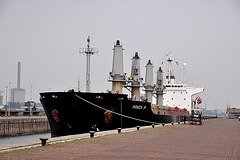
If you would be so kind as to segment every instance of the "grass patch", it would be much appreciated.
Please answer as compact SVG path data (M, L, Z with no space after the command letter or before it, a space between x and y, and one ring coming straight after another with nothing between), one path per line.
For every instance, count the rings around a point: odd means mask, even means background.
M17 146L15 147L12 148L15 149L23 147L24 146Z
M36 148L22 149L17 150L1 153L0 154L0 158L2 156L6 156L7 155L8 156L20 154L28 153L38 151L42 151L48 149L47 147L34 147ZM14 149L20 148L20 146L18 147L14 147ZM21 147L23 147L22 145Z

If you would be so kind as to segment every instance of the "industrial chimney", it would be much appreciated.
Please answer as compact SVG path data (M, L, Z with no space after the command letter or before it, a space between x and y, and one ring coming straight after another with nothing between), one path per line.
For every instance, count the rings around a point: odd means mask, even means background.
M17 88L15 88L11 89L10 102L19 103L22 105L24 104L25 100L25 89L22 89L20 84L21 80L21 63L19 62L18 61L17 77Z
M17 89L20 89L20 85L21 71L21 64L22 63L18 62L18 67L17 80Z

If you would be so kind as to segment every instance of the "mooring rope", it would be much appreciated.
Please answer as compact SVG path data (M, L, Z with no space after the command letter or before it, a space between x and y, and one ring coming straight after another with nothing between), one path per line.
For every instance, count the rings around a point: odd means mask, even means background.
M116 112L112 111L112 113L120 116L134 120L148 123L153 124L161 124L161 123L149 121L136 118L124 115ZM107 109L102 107L87 100L81 97L76 94L74 96L92 105L100 109L107 111L110 111Z

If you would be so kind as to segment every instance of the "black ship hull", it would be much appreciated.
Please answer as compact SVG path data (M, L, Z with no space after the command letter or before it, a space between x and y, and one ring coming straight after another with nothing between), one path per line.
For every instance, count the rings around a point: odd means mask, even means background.
M40 100L43 106L47 116L50 124L51 132L52 137L86 133L92 130L109 130L119 128L126 128L138 126L150 125L154 123L169 123L174 122L183 121L183 115L158 115L153 113L151 107L151 103L146 102L142 101L135 101L129 100L125 94L92 93L74 92L48 92L44 93L40 93L41 97Z

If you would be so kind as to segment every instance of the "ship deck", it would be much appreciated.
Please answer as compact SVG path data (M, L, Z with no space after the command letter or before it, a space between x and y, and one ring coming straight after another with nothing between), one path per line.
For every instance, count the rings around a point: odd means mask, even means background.
M24 152L14 151L6 153L0 153L0 159L13 159L17 158L24 159L75 159L212 159L219 159L217 160L226 159L240 159L240 121L233 119L219 119L204 121L202 125L174 124L173 126L169 124L163 127L159 125L154 128L150 126L141 127L139 131L135 128L123 129L121 134L118 134L116 130L97 132L94 138L90 138L88 133L84 134L74 135L48 139L48 145L44 147L38 147L29 150L25 149ZM36 141L29 144L21 144L23 147L36 145ZM62 143L52 144L57 142L64 142L71 140L75 140L67 143ZM0 147L0 150L12 150L5 146L5 149ZM17 149L17 144L11 147Z

